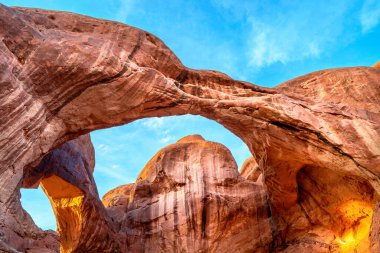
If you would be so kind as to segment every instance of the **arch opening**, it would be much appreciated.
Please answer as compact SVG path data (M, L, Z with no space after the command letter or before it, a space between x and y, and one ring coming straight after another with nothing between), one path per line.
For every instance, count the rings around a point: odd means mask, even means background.
M198 116L186 115L172 117L152 118L136 121L125 126L98 131L102 136L96 136L97 131L91 134L95 149L101 149L96 156L97 163L94 171L95 179L99 188L107 175L116 178L134 170L136 174L131 181L123 181L117 184L113 183L105 195L99 190L108 214L119 224L121 233L128 236L124 239L130 252L166 252L185 251L224 252L231 247L237 249L241 246L249 251L266 249L269 245L265 243L271 236L268 219L267 199L263 186L252 182L258 180L244 179L238 171L246 159L252 156L245 143L217 122ZM129 167L136 159L140 159L135 167ZM117 132L116 141L109 138ZM113 159L102 161L102 155ZM126 151L125 145L134 148ZM117 166L107 166L107 162ZM112 174L107 170L113 168ZM119 158L122 162L116 163ZM230 244L234 240L234 245Z
M51 204L49 200L46 196L42 188L39 185L37 189L31 188L20 188L21 196L20 201L23 208L32 218L34 222L37 226L43 230L51 230L56 231L57 227L56 221L53 210Z
M82 190L61 178L55 175L41 178L37 189L21 188L21 204L24 210L29 214L36 225L43 230L53 230L58 232L61 252L70 252L78 242L83 223L84 193Z
M107 192L112 189L123 184L133 183L144 166L154 155L157 151L166 146L175 142L181 138L190 135L199 134L209 141L221 143L229 149L235 159L239 169L241 168L246 159L252 156L247 146L242 140L229 130L217 122L206 118L202 116L190 115L184 115L180 116L172 116L147 118L138 120L122 126L104 129L91 132L91 137L95 150L96 161L94 173L94 177L98 187L99 195L102 196Z
M21 198L22 206L28 213L39 228L54 230L58 233L59 237L60 247L60 252L72 252L79 240L84 220L83 216L85 212L84 209L85 193L80 189L74 185L55 175L44 177L39 181L38 189L34 190L36 193L30 193L31 190L23 188L21 192L25 196ZM31 201L39 201L36 203L31 203Z
M227 146L233 154L239 168L251 154L247 146L236 136L217 122L199 116L186 115L160 118L147 118L118 127L101 130L91 133L93 144L96 150L96 167L94 171L94 176L100 197L110 190L123 184L135 182L137 175L158 150L172 143L185 136L192 134L200 134L210 141L218 142ZM68 154L72 154L64 144L56 154L48 159L44 159L37 169L35 175L50 170L50 162L54 166L58 165L60 159L65 158L63 174L56 168L46 174L39 181L34 175L32 181L37 180L46 196L37 196L41 198L48 198L54 211L49 218L54 220L54 213L57 224L57 231L60 235L61 252L69 252L78 245L80 232L84 223L83 213L91 209L102 209L96 205L91 206L85 201L90 197L98 197L97 190L84 191L76 186L77 175L73 185L62 178L67 177L67 169L83 162L80 157L74 155L75 163L67 163ZM91 169L85 166L88 173L92 174ZM127 176L130 170L132 176Z

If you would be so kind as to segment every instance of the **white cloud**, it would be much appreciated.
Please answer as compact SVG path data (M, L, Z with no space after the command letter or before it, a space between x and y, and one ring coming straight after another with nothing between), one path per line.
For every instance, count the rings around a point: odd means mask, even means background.
M159 142L163 144L166 144L174 139L174 136L170 136L171 128L175 123L177 119L169 118L162 118L156 117L154 118L143 119L141 124L151 130L154 130L155 132L156 137L160 137Z
M165 144L172 140L174 138L171 136L167 136L165 137L160 139L160 142L164 144Z
M322 52L332 49L339 42L344 44L344 30L347 19L348 10L352 6L353 2L347 1L343 4L339 2L330 3L327 9L326 4L319 1L295 1L282 6L277 6L259 17L248 17L252 29L249 40L249 49L250 65L258 68L275 63L287 63L293 61L319 57Z
M111 165L111 168L114 169L119 169L120 167L120 165L118 164L115 164Z
M253 31L250 40L251 48L249 52L250 60L250 65L260 67L278 62L285 63L291 61L309 57L318 57L321 51L320 48L324 46L325 41L320 36L322 35L308 36L306 40L303 35L304 35L302 30L297 23L290 23L288 27L281 29L272 24L265 23L253 19L251 22Z
M151 129L157 129L161 128L164 124L164 118L155 117L153 118L149 118L143 121L142 124L142 125L147 127Z
M366 33L370 31L378 25L379 25L380 21L380 1L378 0L367 0L363 5L360 14L360 20L362 28L362 33Z

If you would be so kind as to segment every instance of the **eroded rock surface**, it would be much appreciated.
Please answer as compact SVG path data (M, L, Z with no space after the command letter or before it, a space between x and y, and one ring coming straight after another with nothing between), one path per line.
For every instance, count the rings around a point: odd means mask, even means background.
M140 174L135 184L117 188L113 190L103 198L103 202L107 201L109 209L113 212L116 207L120 211L112 215L122 217L120 229L126 236L129 252L268 252L272 237L266 192L263 187L241 177L238 172L236 163L229 150L224 145L204 140L200 135L183 138L176 143L161 149L147 164ZM120 204L120 200L127 197L131 201ZM112 193L113 201L108 200Z
M380 67L358 67L324 70L301 76L270 89L235 80L219 72L187 69L179 60L157 37L144 31L122 24L69 13L21 8L10 8L0 5L0 141L0 227L4 231L5 217L17 194L25 171L30 171L37 167L44 155L67 141L94 130L124 124L144 117L189 114L201 115L217 121L239 137L247 144L260 167L268 194L273 223L272 230L274 238L271 244L274 250L289 252L331 251L338 250L353 252L358 246L356 242L369 239L365 251L379 252L379 217L378 198L380 187ZM328 180L330 171L335 175L332 179L336 187L351 196L351 189L358 189L352 197L336 194L328 187L322 192L324 197L313 200L312 196L319 193L309 183L314 182L315 186L324 188L324 179ZM354 233L348 241L345 235L366 225L364 231L370 230L361 239ZM349 212L341 212L340 206L350 205L351 199L360 203ZM0 245L17 246L3 240ZM367 217L372 215L372 223L367 225ZM337 222L335 217L340 217L344 222ZM352 183L347 189L346 182ZM94 207L95 212L101 210Z

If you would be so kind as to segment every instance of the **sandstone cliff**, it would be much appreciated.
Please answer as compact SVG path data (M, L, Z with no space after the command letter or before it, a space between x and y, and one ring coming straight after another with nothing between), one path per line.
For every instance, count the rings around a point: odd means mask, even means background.
M380 67L358 67L324 70L301 76L270 89L235 80L219 72L187 69L164 43L152 34L123 24L68 13L22 8L10 8L0 5L0 148L0 221L1 247L20 247L9 233L9 211L16 200L25 172L32 173L46 154L66 142L93 130L124 124L145 117L190 114L201 115L218 122L242 139L248 146L261 169L271 211L273 240L270 245L273 251L296 252L366 251L380 252L379 208L380 174ZM89 205L87 217L91 221L79 224L91 224L95 216L103 230L87 234L93 247L104 247L94 242L105 242L94 238L107 233L110 247L119 250L120 239L93 189L75 185L76 189L64 196L50 195L57 208L63 206L59 199L79 197L79 208ZM92 247L79 240L79 247Z

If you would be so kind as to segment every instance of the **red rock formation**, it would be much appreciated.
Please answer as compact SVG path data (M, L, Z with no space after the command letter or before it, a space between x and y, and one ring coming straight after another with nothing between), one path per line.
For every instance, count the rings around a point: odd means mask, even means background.
M67 13L30 9L13 9L0 5L0 110L3 116L0 121L0 230L4 231L7 222L4 218L15 196L24 172L35 168L45 154L67 141L96 129L125 124L144 117L188 114L201 115L220 123L243 140L248 146L262 170L271 208L274 239L272 243L273 250L308 252L310 248L327 251L335 247L355 246L359 239L355 234L349 244L344 240L346 232L354 231L366 224L358 213L364 209L367 217L373 211L369 242L372 252L379 252L379 220L378 196L380 189L380 100L380 69L376 67L360 67L325 70L312 73L286 82L273 89L268 89L234 80L219 72L187 69L161 40L146 32L123 24ZM361 203L343 216L340 207L350 206L347 196L323 192L325 198L310 201L313 194L307 184L310 177L319 185L328 180L330 171L334 174L333 180L336 188L348 194L346 183L352 184L348 189L357 189L351 198ZM329 220L325 217L342 217L343 222L338 222L333 218ZM316 217L324 217L323 221L315 224ZM94 207L93 212L100 211ZM314 208L312 212L306 207ZM366 196L372 192L372 197Z
M256 161L253 157L250 157L245 160L240 170L240 172L241 176L245 178L254 182L258 182L257 181L261 182L262 180L262 173L260 169L259 170L259 166Z
M229 150L224 146L217 143L206 141L200 135L184 137L176 143L168 146L159 151L147 164L140 174L135 184L119 187L106 194L103 200L112 210L115 206L119 208L120 212L112 214L116 217L123 217L120 228L127 240L128 252L268 252L270 243L272 239L266 195L263 187L244 179L239 176L236 163ZM125 199L129 197L129 202L122 203L109 201L111 195L113 200ZM125 208L120 210L120 204Z
M59 244L58 234L51 230L44 231L37 227L30 216L22 207L20 201L20 193L19 189L15 189L13 197L6 203L0 203L0 252L21 253L21 252L34 253L40 252L53 253L58 252Z

